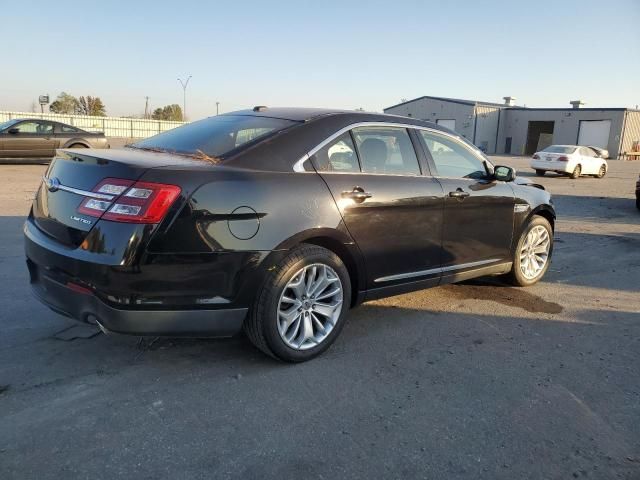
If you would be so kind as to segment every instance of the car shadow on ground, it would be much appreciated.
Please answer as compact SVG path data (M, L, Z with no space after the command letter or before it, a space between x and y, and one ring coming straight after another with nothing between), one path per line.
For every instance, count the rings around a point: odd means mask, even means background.
M640 210L637 209L634 198L594 196L581 196L561 194L553 194L553 200L559 220L567 219L585 222L612 223L621 223L635 225L640 225Z

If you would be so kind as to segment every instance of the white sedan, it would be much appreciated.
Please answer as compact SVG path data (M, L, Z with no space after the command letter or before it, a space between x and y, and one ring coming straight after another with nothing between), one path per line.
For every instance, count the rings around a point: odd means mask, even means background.
M602 158L591 148L582 146L564 145L551 145L543 150L535 153L532 158L530 165L536 172L537 175L542 176L548 171L551 171L559 173L568 174L574 179L578 178L582 175L593 175L599 178L604 177L608 169L607 161Z

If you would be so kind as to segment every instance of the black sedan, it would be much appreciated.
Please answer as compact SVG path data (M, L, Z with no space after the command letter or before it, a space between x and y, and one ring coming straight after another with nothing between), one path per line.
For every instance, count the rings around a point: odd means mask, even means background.
M515 286L536 284L548 269L552 252L555 215L549 194L540 186L519 180L510 167L493 166L478 149L457 135L434 124L409 118L361 112L256 107L199 121L149 138L122 150L61 151L49 167L24 227L27 262L34 292L41 301L58 313L100 326L104 331L142 335L231 336L243 329L251 341L265 353L286 361L304 361L322 353L335 340L344 324L348 310L361 302L481 276L502 275Z

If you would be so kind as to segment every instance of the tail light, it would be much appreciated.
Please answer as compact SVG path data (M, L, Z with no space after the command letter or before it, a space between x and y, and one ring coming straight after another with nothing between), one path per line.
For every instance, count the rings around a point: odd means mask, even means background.
M147 182L135 182L131 180L112 178L105 178L91 191L105 195L111 195L112 199L86 197L77 208L79 213L112 221L134 223L158 223L162 220L173 203L181 192L180 186Z
M539 155L535 154L534 154L532 158L536 160L539 160L540 159Z
M557 161L563 162L567 162L569 161L569 157L564 155L557 158Z

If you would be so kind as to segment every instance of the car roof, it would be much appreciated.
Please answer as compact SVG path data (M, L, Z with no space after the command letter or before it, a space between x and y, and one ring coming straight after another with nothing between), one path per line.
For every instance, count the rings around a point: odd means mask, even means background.
M318 119L322 117L349 117L352 119L356 118L364 122L371 121L397 123L405 123L426 126L440 130L447 130L431 122L417 119L410 117L374 112L370 112L355 110L348 110L321 108L274 107L268 107L260 106L253 109L248 109L225 113L224 115L241 115L267 117L302 122L307 122Z

